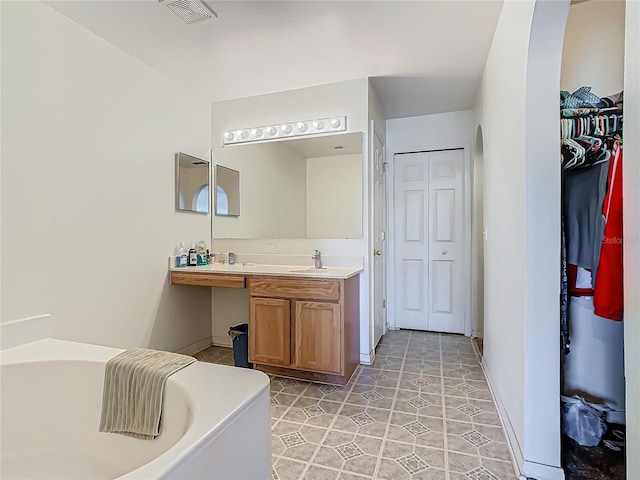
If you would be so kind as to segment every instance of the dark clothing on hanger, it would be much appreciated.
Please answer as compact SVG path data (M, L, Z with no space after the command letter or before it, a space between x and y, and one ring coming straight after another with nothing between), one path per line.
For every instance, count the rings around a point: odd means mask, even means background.
M563 181L563 212L566 223L567 247L567 262L592 271L592 278L596 278L600 253L604 232L604 220L602 216L602 208L606 193L608 166L609 161L591 167L565 173Z

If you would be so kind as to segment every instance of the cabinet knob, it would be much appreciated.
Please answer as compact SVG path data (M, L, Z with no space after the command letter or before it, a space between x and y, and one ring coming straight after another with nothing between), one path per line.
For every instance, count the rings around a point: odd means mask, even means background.
M442 255L446 255L448 252L448 250L444 249L442 251Z

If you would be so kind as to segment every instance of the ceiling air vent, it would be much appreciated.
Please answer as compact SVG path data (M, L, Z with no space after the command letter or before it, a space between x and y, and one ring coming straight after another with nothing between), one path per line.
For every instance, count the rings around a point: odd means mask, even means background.
M216 18L216 14L212 11L200 0L159 0L169 8L185 22L191 24Z

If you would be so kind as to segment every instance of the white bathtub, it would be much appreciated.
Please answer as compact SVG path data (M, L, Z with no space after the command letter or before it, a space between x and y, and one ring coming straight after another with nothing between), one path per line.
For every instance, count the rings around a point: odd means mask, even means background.
M106 361L123 350L49 339L2 351L1 372L1 425L0 477L4 480L15 479L181 479L266 479L271 477L271 452L269 380L262 372L197 362L169 377L165 390L161 435L154 440L141 440L119 435L98 432L101 408L103 378Z

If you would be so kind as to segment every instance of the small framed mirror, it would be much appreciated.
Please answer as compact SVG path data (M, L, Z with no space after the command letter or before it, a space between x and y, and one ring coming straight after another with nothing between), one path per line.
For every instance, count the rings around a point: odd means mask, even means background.
M186 211L203 214L209 214L210 194L210 190L209 181L210 177L209 162L205 160L180 152L176 153L176 210L181 211Z
M216 165L215 176L215 215L220 216L240 216L240 172L220 165Z

